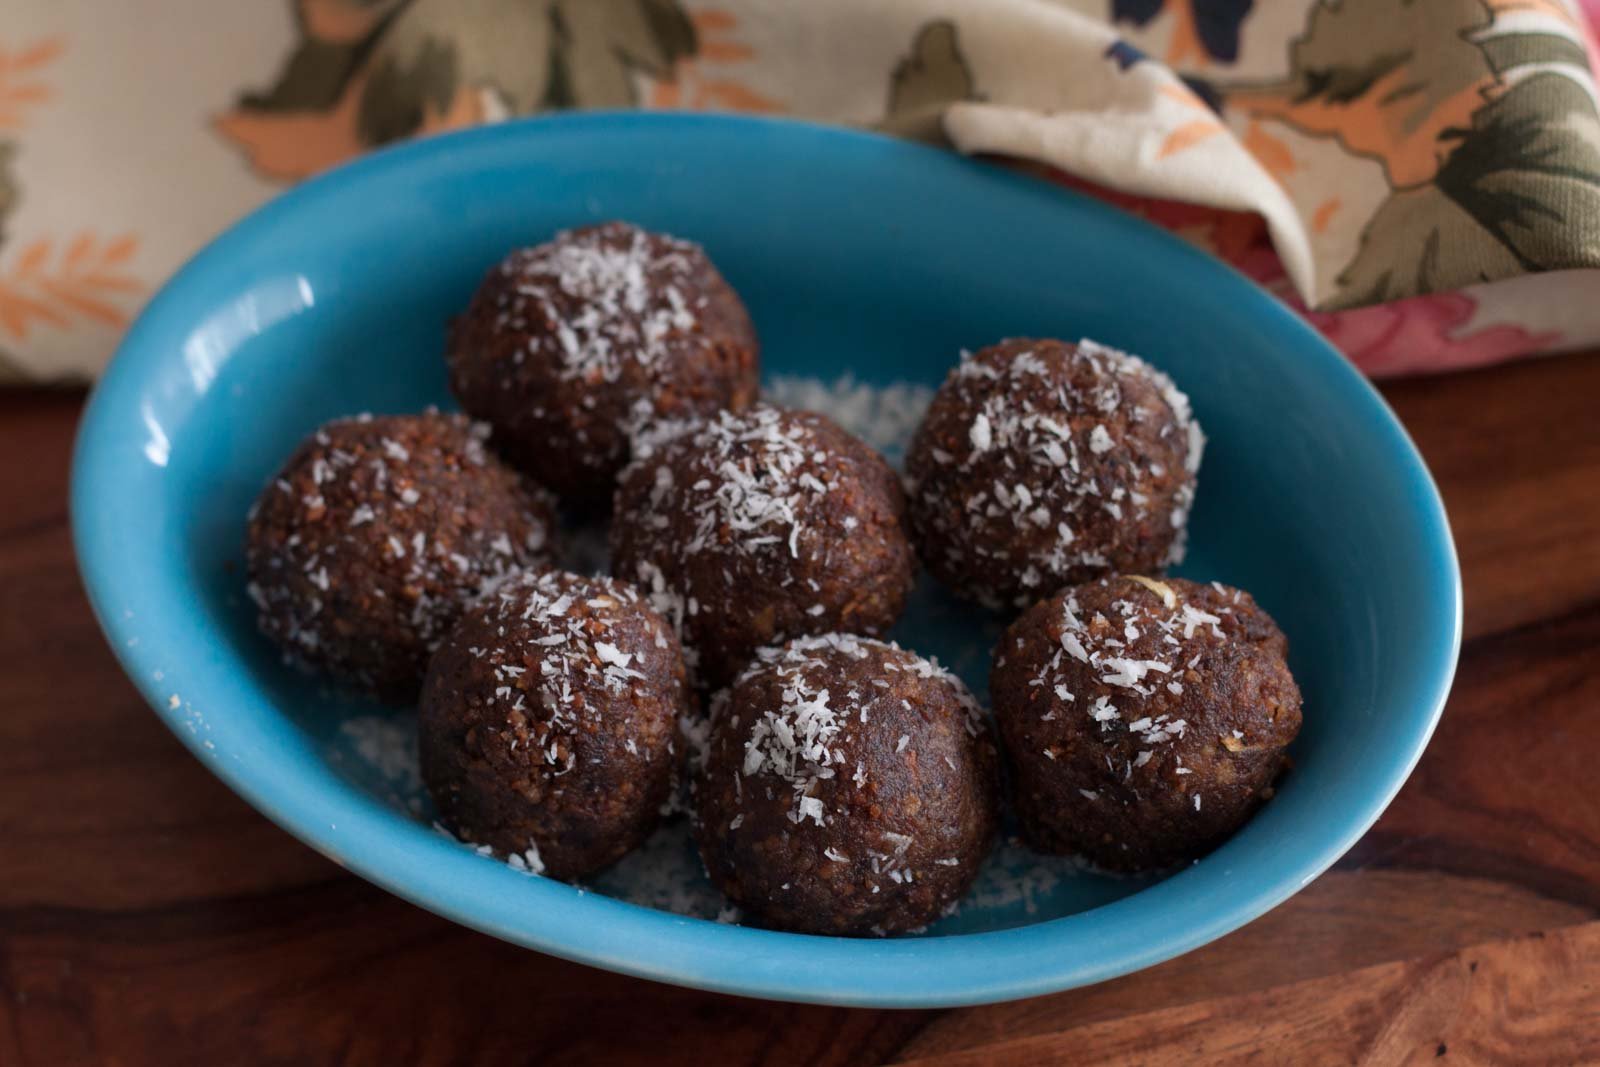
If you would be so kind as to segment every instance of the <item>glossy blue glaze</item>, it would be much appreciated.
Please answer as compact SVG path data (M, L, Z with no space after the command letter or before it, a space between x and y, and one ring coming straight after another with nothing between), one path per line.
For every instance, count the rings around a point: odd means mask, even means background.
M1439 715L1457 657L1461 600L1457 565L1441 502L1418 455L1379 396L1301 321L1243 279L1172 237L1093 201L950 154L870 135L768 120L599 113L522 122L421 141L366 158L288 193L216 240L164 289L130 332L84 417L74 469L73 523L82 574L113 649L152 705L201 760L262 812L340 864L431 910L520 944L618 971L739 994L833 1003L921 1007L1019 998L1110 978L1185 952L1247 922L1300 889L1350 847L1390 801L1421 753ZM1307 707L1293 774L1257 819L1212 856L1162 881L1067 878L1032 902L967 909L923 937L856 942L745 929L659 912L513 871L444 839L339 756L338 723L361 707L287 672L253 631L237 568L245 508L293 444L322 419L359 410L405 411L448 401L441 355L444 326L493 260L562 227L616 216L701 241L751 307L770 371L937 383L961 349L1013 335L1088 336L1147 356L1186 389L1210 438L1184 573L1250 588L1288 632ZM952 659L982 693L989 623L933 594L899 633L912 646Z

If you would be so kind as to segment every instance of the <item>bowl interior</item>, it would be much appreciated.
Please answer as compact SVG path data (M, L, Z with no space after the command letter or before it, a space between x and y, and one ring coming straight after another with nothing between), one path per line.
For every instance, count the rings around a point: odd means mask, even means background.
M1043 991L1127 971L1213 938L1283 899L1334 860L1379 813L1422 750L1448 683L1459 632L1459 580L1437 497L1415 453L1375 394L1306 328L1255 288L1175 240L1092 202L972 162L877 138L776 122L601 116L529 123L441 139L380 155L302 188L242 224L185 270L138 323L98 393L83 430L73 502L81 560L96 608L136 682L200 756L270 816L341 862L419 902L510 939L615 968L740 992L849 1002L941 1004ZM1145 355L1188 392L1209 439L1183 575L1247 587L1285 629L1307 708L1292 773L1264 812L1212 856L1166 879L1112 879L1005 848L964 908L922 937L887 943L845 942L744 930L640 909L608 897L710 917L717 913L680 829L582 891L517 874L435 835L404 744L409 720L290 673L255 632L240 573L243 515L257 492L303 434L334 415L451 406L441 356L445 328L491 262L560 228L616 216L701 242L748 304L762 339L766 375L936 385L962 350L1016 335L1090 337ZM953 601L925 580L896 638L955 667L981 696L998 621ZM904 962L934 963L947 950L961 972L917 977Z

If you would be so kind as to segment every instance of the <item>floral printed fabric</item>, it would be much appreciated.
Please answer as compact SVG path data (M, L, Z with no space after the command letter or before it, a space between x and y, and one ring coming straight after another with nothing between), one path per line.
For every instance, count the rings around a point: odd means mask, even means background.
M12 0L0 32L0 378L73 379L96 374L141 301L202 242L286 184L393 140L550 109L608 107L719 109L789 115L869 127L1000 158L1138 213L1210 249L1297 308L1370 374L1441 370L1600 342L1600 139L1593 29L1575 0L807 0L723 0L710 4L664 0L158 0L114 6L90 0Z

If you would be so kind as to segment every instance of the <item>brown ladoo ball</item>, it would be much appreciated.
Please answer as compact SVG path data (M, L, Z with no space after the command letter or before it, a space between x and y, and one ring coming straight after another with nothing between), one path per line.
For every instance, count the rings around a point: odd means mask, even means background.
M630 587L609 580L549 571L510 576L470 609L433 658L421 695L419 741L422 775L446 826L465 841L492 847L533 870L560 879L577 879L610 865L641 842L657 823L675 782L677 720L691 709L681 649L670 628Z
M332 421L304 440L250 510L245 552L250 594L258 609L259 627L295 662L395 702L414 700L430 653L485 582L514 568L548 564L555 526L550 495L506 467L483 447L489 428L455 415L431 413L412 416L362 417Z
M1028 841L1043 851L1080 854L1107 870L1155 870L1204 855L1234 833L1270 795L1301 723L1301 695L1286 663L1287 639L1247 593L1214 583L1116 576L1066 590L1026 611L1001 637L990 681L991 699L1012 773L1016 805Z
M1186 524L1205 441L1187 400L1167 376L1137 358L1090 342L1021 339L1004 341L964 359L941 386L909 448L906 465L911 526L920 558L933 574L961 594L992 608L1023 607L1064 587L1114 572L1155 572L1182 559Z
M708 751L695 781L694 827L703 860L713 881L752 923L788 930L829 935L879 935L921 928L947 912L969 888L993 840L997 805L996 757L980 711L963 683L936 665L890 643L844 635L821 635L762 650L754 664L713 705Z
M834 632L882 634L898 619L912 584L914 557L901 525L904 503L896 476L880 456L822 415L761 404L743 413L722 412L654 445L625 473L617 493L611 537L613 573L640 586L680 628L698 680L711 689L724 684L744 667L756 649L800 635Z
M659 420L741 408L756 399L759 381L758 344L749 317L740 300L697 245L616 222L564 232L546 244L517 251L489 271L466 311L453 322L447 353L452 390L466 411L494 425L494 444L524 470L575 504L602 506L609 501L616 476L628 460L631 432Z

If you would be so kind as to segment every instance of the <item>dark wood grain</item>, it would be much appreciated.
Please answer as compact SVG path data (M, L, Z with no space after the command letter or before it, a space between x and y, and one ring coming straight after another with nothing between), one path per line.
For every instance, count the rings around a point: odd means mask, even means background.
M1467 594L1467 642L1452 702L1421 766L1378 826L1332 871L1260 921L1186 957L1097 987L1010 1004L941 1012L868 1012L768 1004L647 984L530 953L456 927L355 880L267 823L220 785L168 735L115 667L79 589L68 542L65 477L80 395L0 391L0 1064L797 1063L1406 1062L1581 1062L1600 1058L1600 802L1595 769L1600 733L1600 424L1589 410L1600 391L1600 358L1571 356L1385 387L1441 483L1461 551Z
M1600 925L1593 923L1418 959L1384 964L1337 975L1154 1010L1133 1010L1119 1016L1073 1027L1070 1032L998 1039L985 1047L905 1061L923 1067L977 1067L999 1061L1040 1065L1069 1064L1155 1063L1170 1067L1217 1064L1339 1063L1411 1063L1574 1064L1600 1061Z

